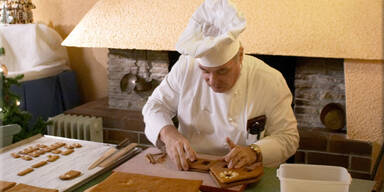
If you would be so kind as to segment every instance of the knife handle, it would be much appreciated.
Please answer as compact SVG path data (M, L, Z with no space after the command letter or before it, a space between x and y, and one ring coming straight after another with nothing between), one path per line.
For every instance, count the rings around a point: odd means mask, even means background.
M88 167L88 170L90 170L94 168L99 165L99 164L110 156L118 150L114 147L109 149L103 154L103 155Z

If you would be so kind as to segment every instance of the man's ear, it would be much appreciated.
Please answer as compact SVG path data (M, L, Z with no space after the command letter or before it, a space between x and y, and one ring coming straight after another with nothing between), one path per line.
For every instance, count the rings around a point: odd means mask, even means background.
M243 53L244 49L242 46L240 46L239 51L239 53L238 53L240 57L240 59L239 57L241 64L243 60L243 55L244 51Z

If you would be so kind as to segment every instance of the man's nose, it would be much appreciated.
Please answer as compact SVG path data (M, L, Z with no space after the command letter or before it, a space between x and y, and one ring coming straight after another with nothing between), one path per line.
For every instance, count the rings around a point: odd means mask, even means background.
M208 78L209 84L210 85L215 85L217 81L217 75L214 73L210 73Z

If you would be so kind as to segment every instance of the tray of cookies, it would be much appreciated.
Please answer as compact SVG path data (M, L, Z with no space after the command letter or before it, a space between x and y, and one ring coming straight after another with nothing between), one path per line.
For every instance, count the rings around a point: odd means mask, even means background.
M88 171L88 166L96 159L100 157L103 153L116 145L89 141L80 140L53 136L46 136L38 135L1 149L0 150L0 180L4 183L15 183L19 187L32 187L48 189L52 189L58 191L69 191L88 181L92 178L100 174L110 167L97 167Z

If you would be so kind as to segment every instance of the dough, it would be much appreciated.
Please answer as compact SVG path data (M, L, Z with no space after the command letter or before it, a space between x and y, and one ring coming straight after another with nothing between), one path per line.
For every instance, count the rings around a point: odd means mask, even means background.
M34 157L35 157L35 158L40 156L40 154L36 152L31 152L33 153L28 153L29 156Z
M119 172L115 172L105 180L88 191L91 192L95 192L118 191L146 191L167 192L174 191L191 192L195 192L199 191L199 188L202 183L202 180L191 180L181 179L167 178L151 176L144 175Z
M34 168L38 168L47 164L47 161L42 161L33 165L31 166Z
M55 149L56 150L52 150L51 153L58 154L62 153L62 151L61 150Z
M17 184L15 182L1 181L0 182L0 192L4 191L11 188Z
M28 156L21 156L22 159L28 161L32 160L32 158Z
M60 158L58 155L48 155L48 160L46 161L50 162L53 162Z
M16 153L11 153L11 156L14 158L20 158L20 155Z
M69 149L61 153L63 155L68 155L72 153L73 152L75 151L73 149Z
M36 147L43 148L47 148L49 146L42 144L37 144Z
M14 187L6 191L7 192L58 192L58 190L54 189L42 188L29 185L23 184L19 183L21 184L18 184Z
M241 181L249 179L257 178L263 174L263 169L262 165L256 167L250 168L246 167L235 169L237 168L229 169L227 167L227 163L223 161L219 161L214 165L210 168L211 174L221 183L228 183Z
M33 171L33 168L28 168L22 171L17 174L19 176L23 176Z
M68 149L71 149L76 148L74 146L66 144L64 147Z
M70 145L76 148L81 148L83 146L79 143L74 143Z
M63 180L70 180L77 177L81 175L81 172L79 171L73 170L71 170L69 171L64 174L59 176L60 179Z

